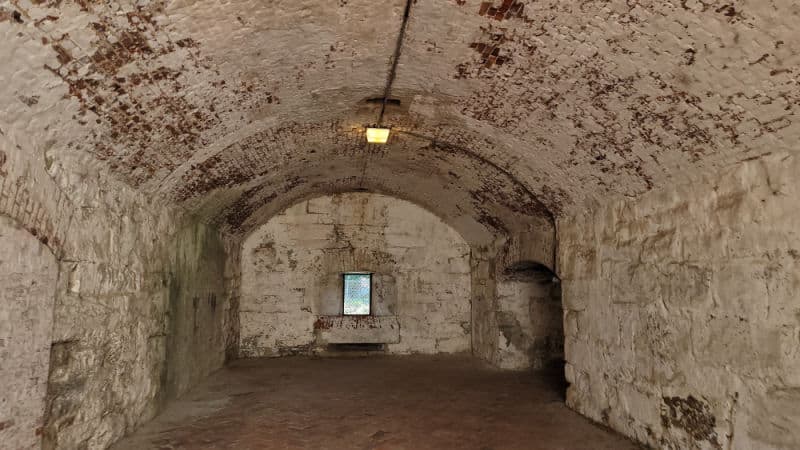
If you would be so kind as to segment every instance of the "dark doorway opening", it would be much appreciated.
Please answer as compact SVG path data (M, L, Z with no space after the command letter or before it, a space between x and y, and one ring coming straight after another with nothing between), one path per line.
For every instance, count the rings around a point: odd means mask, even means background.
M507 339L517 341L517 346L527 354L530 368L541 373L551 389L565 399L568 385L565 374L563 309L560 278L545 265L532 261L520 261L506 268L499 286L500 290L499 301L501 308L499 319L502 333L507 334ZM515 332L520 335L512 334L508 327L516 327ZM507 313L502 308L503 304L507 305Z

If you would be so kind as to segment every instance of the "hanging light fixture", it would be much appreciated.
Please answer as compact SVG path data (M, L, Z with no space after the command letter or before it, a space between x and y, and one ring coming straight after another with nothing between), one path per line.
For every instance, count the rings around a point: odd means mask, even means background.
M383 144L387 143L389 136L390 132L390 128L380 127L366 127L366 134L367 142L371 144Z

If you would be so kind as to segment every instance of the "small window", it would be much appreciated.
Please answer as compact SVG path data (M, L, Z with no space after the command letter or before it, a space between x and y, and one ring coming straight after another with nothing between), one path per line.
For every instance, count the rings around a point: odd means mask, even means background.
M371 315L371 282L372 274L368 273L345 273L343 276L343 315Z

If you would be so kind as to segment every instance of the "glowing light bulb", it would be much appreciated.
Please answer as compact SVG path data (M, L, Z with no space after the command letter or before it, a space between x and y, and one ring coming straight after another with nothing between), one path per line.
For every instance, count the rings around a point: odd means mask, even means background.
M383 144L387 143L389 136L390 132L390 128L380 128L368 127L366 130L366 134L367 142L371 144Z

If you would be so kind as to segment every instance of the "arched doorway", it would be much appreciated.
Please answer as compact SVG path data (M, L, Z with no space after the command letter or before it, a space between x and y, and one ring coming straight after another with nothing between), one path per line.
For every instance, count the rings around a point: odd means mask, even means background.
M0 441L5 448L26 449L40 447L43 421L52 329L54 299L58 270L56 258L36 237L18 226L10 219L0 216L0 306L0 398Z
M243 242L241 264L242 275L240 313L240 356L248 358L302 354L334 354L346 351L378 351L390 354L410 354L468 353L471 345L470 247L460 234L434 214L410 202L386 195L357 192L319 196L300 202L270 219ZM350 297L347 285L350 278L363 281L363 298ZM349 312L347 304L354 299L364 309Z
M564 346L563 314L560 279L547 267L534 261L520 261L509 266L502 272L497 284L498 327L501 335L498 344L498 358L500 367L512 369L529 369L550 371L563 380Z

